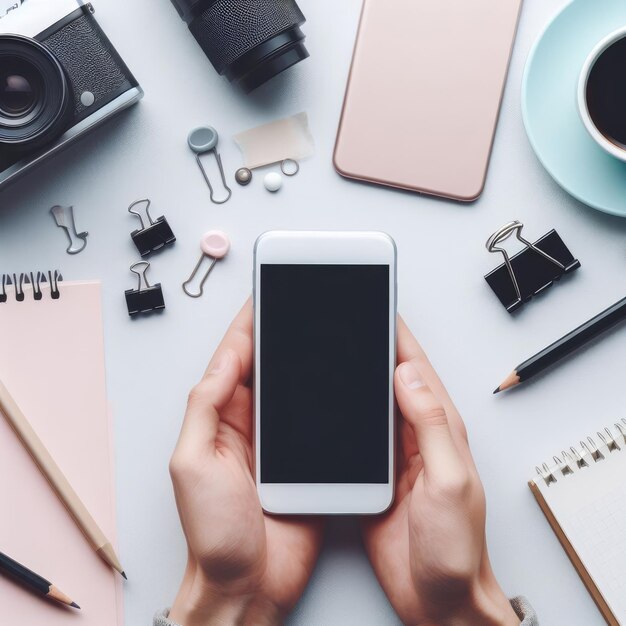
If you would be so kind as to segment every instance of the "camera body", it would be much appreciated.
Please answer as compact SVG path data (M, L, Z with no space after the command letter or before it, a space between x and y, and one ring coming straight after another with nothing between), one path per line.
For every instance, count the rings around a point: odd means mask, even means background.
M13 4L0 13L0 188L134 103L143 96L143 91L93 16L94 7L79 0L13 0Z

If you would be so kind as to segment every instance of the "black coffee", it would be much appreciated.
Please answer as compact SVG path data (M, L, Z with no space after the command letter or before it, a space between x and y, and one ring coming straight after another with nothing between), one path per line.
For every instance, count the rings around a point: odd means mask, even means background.
M587 103L590 115L596 127L608 140L622 148L626 148L626 38L622 38L605 50L597 60L591 71L588 79L586 95Z

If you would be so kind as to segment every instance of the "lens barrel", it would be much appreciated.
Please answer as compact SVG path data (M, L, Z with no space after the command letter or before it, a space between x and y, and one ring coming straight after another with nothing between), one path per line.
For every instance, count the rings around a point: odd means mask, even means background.
M271 78L309 56L304 44L305 36L300 27L307 20L294 0L172 0L182 17L188 24L190 30L220 75L224 75L232 82L240 84L244 91L250 92Z
M45 46L30 38L17 35L0 35L0 144L19 147L24 146L35 147L51 140L63 129L69 109L70 93L64 70L56 58Z

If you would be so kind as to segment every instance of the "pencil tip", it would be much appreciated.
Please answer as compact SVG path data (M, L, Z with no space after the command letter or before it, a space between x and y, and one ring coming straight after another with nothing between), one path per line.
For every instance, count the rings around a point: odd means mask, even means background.
M123 571L122 570L121 574L125 580L128 580L126 573Z
M493 393L494 395L500 393L502 391L500 387L499 387L495 389Z
M72 602L70 606L72 607L80 610L81 608L77 603L73 602Z

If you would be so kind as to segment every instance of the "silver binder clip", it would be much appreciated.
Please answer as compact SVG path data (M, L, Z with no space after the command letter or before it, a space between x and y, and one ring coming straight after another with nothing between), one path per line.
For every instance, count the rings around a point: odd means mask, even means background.
M73 207L63 207L59 205L52 207L50 211L54 219L57 226L65 230L70 244L66 250L67 254L74 255L79 253L86 247L87 243L88 232L84 232L78 233L76 228L73 210Z
M230 199L232 192L227 183L220 154L218 153L217 148L219 137L217 132L212 126L194 128L188 135L188 144L190 148L195 154L198 165L209 188L211 201L216 204L222 204L226 202ZM209 152L213 152L219 169L223 185L228 194L227 197L221 200L216 200L214 196L214 190L212 185L200 158L200 156Z

